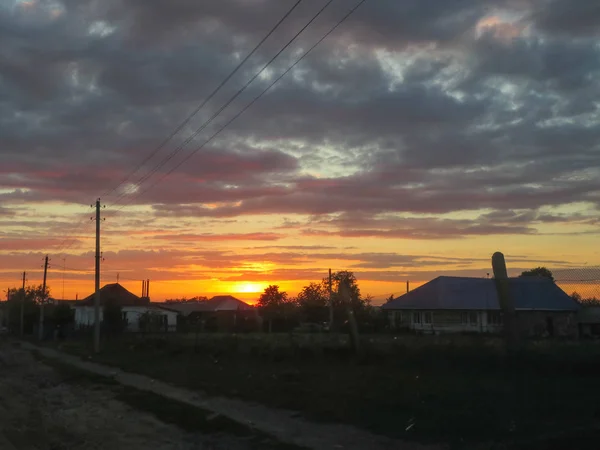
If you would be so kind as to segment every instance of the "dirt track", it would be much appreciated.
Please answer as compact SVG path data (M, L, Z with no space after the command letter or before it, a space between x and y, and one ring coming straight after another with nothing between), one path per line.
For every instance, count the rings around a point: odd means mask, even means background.
M64 376L52 368L35 359L30 352L0 341L0 450L28 449L45 450L134 449L242 449L257 448L242 438L223 434L205 434L184 432L176 426L165 424L151 415L132 408L115 399L115 394L107 385L88 383L79 385L65 382Z

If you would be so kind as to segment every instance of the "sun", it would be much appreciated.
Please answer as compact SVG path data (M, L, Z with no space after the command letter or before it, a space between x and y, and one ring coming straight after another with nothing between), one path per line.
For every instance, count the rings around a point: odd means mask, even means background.
M237 284L234 288L235 292L240 293L255 293L262 292L264 289L262 285L258 283L245 282Z

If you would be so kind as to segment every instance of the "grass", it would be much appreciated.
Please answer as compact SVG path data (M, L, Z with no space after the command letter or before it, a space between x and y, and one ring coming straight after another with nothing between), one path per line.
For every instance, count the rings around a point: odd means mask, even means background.
M59 372L63 381L70 384L94 388L101 387L112 391L116 399L136 409L150 413L163 422L175 425L188 432L200 432L204 434L226 434L235 436L242 439L248 443L250 448L272 450L298 450L302 447L282 443L261 432L229 419L221 415L216 415L211 412L152 393L121 385L111 378L91 373L53 359L42 356L39 352L33 352L36 358Z
M238 397L276 407L296 410L314 420L349 423L382 434L403 439L454 444L458 446L471 442L501 442L528 449L548 448L551 441L565 440L573 444L578 436L578 448L596 448L600 432L597 428L600 415L600 392L597 388L597 380L600 375L600 346L595 344L550 342L530 343L523 353L511 359L507 359L498 340L461 337L399 337L395 339L366 339L364 358L356 360L343 347L324 340L307 338L295 341L287 335L255 338L210 335L196 343L195 339L126 337L104 343L103 352L93 359L179 385L213 394ZM90 354L87 343L68 342L62 345L63 350L86 356Z

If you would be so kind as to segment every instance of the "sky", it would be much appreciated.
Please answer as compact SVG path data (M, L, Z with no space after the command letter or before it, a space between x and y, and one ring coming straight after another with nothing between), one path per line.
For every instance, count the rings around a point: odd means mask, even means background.
M119 281L139 296L142 279L150 279L151 300L227 293L251 301L270 283L294 295L306 284L326 278L328 269L354 271L363 293L373 295L376 303L403 292L408 279L414 287L439 275L488 276L494 251L504 252L511 275L542 264L555 270L599 264L600 176L599 122L600 62L600 7L596 1L500 0L367 0L307 56L240 116L240 112L357 4L357 0L336 0L236 98L207 124L203 125L325 5L325 0L303 0L245 64L195 116L174 133L289 10L297 0L104 0L0 1L0 290L19 285L24 270L29 284L41 284L43 256L51 256L48 283L55 298L83 298L94 289L94 202L101 197L102 284Z

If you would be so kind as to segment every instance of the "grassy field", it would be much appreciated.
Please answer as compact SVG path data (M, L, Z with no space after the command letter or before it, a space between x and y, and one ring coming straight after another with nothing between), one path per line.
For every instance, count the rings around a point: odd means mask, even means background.
M104 342L102 353L92 359L187 387L221 395L239 397L272 406L295 410L314 420L350 423L381 434L412 440L450 443L458 446L476 442L500 442L527 449L576 447L595 448L600 437L600 391L597 387L600 370L600 345L594 343L532 342L516 357L509 359L503 354L501 342L492 338L458 336L450 337L401 336L364 338L364 355L357 359L346 350L344 337L272 335L246 335L232 336L207 334L199 336L128 336ZM91 355L88 341L67 341L59 345L63 350L87 357Z

